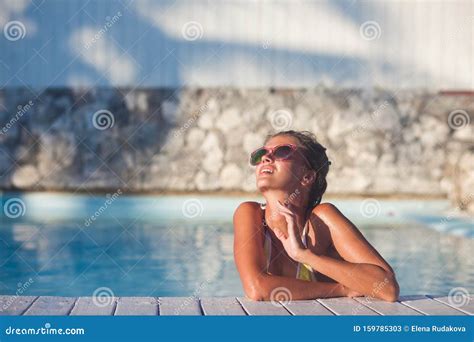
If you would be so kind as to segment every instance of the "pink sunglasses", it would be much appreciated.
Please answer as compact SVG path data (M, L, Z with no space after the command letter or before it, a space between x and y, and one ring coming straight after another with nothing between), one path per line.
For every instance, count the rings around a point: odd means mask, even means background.
M258 149L251 153L250 160L251 165L255 166L261 163L264 156L272 156L276 160L284 160L288 159L299 149L303 149L303 147L298 146L291 144L285 144L283 145L278 145L272 148L266 147L262 147ZM302 154L301 154L305 160L307 164L311 167L311 165L306 157Z

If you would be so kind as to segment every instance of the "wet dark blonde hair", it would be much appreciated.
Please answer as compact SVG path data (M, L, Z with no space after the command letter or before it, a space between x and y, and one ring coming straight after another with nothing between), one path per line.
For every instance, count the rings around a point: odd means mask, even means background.
M301 151L310 164L311 169L316 172L316 178L310 190L309 199L309 207L312 209L321 202L323 194L325 193L327 186L326 176L327 176L331 163L328 158L326 152L326 148L318 142L315 135L308 131L300 131L288 130L286 131L281 131L267 136L264 143L266 143L272 138L278 136L290 136L296 138L302 147Z

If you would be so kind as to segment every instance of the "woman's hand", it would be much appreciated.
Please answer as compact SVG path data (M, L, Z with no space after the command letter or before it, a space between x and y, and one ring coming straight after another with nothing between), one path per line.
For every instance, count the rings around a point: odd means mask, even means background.
M302 260L304 255L308 250L304 246L299 235L299 231L297 228L297 217L290 209L286 207L278 201L278 207L279 213L285 217L287 224L287 228L288 234L284 234L282 231L277 228L274 231L276 236L282 243L288 255L294 260L298 262L303 262Z

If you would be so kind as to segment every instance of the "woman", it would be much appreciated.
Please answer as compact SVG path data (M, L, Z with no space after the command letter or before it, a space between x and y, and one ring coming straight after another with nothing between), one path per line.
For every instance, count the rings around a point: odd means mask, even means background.
M256 166L257 187L265 199L265 206L255 202L243 202L237 209L234 215L234 257L246 295L252 300L274 300L279 290L284 289L292 299L308 299L347 296L351 297L364 295L392 302L398 300L399 288L393 269L370 244L353 224L331 203L320 203L327 186L326 179L330 163L323 147L310 132L284 131L268 137L264 146L251 154L251 164Z

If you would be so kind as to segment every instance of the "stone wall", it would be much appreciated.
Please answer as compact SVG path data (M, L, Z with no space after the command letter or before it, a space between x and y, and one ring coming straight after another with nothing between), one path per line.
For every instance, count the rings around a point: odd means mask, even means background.
M84 191L108 190L120 188L124 191L255 191L253 171L248 164L248 154L261 144L267 134L284 129L311 130L326 147L332 164L328 177L328 193L337 194L395 195L411 194L450 197L463 207L473 209L474 177L473 173L474 153L474 101L472 96L451 96L419 90L415 91L358 90L317 88L296 90L250 89L47 89L38 93L26 88L0 89L0 188L5 189Z

